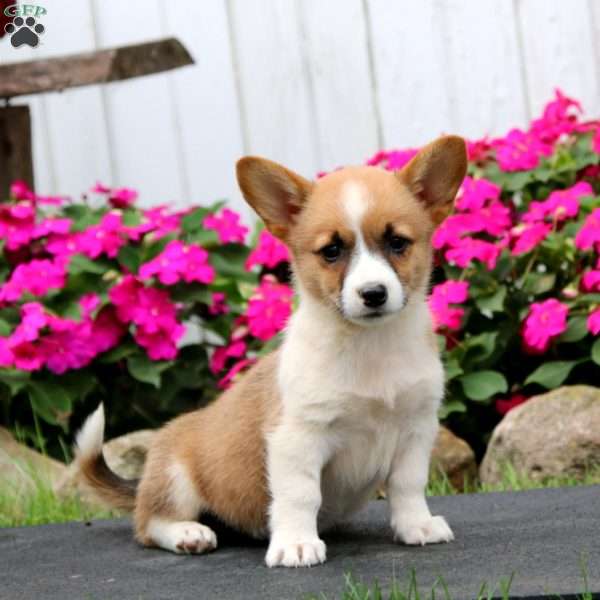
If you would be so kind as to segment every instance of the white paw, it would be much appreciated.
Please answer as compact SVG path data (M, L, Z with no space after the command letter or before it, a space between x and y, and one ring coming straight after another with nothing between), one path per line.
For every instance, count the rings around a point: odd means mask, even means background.
M448 542L454 540L454 535L443 516L432 516L419 522L406 522L402 525L395 527L395 539L409 545L421 545Z
M215 533L208 527L197 522L166 522L154 519L150 524L149 532L154 542L159 546L163 548L179 554L198 554L214 550L217 546L217 539Z
M284 566L287 567L297 567L310 566L323 563L326 559L326 545L322 540L316 537L306 539L298 537L285 539L279 538L273 538L270 542L265 561L268 567Z

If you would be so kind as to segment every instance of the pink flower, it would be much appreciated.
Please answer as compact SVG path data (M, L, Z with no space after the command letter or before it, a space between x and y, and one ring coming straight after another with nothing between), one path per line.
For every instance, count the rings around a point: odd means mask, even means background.
M215 275L214 269L208 262L208 252L198 245L186 245L178 240L172 240L158 256L141 266L139 272L141 278L146 280L156 275L160 282L168 286L183 280L189 283L194 281L207 284L213 282Z
M133 276L127 275L119 283L109 290L109 297L115 306L118 319L124 323L132 323L136 325L134 337L137 343L146 350L149 357L153 360L169 360L175 358L177 351L176 343L185 332L185 328L176 320L176 307L166 290L145 287Z
M456 202L456 208L461 211L478 211L489 201L498 201L501 193L501 188L492 182L485 179L474 179L468 176L465 178L461 187L461 193Z
M406 165L417 153L419 149L412 148L408 148L410 149L386 151L381 151L377 153L367 161L367 165L374 166L381 166L388 170L392 171L400 169Z
M291 313L291 304L293 292L289 286L277 283L273 278L266 276L262 281L249 301L246 314L250 333L255 337L264 341L268 340L282 330Z
M111 192L111 188L105 185L98 181L97 181L95 185L89 190L93 193L104 194L108 194Z
M530 353L540 354L545 352L549 347L552 340L564 332L567 327L567 323L568 307L555 299L551 298L542 302L533 303L527 316L524 321L522 334L525 347Z
M520 224L511 230L511 237L515 242L512 251L513 256L528 252L544 240L553 228L550 224L542 223L534 223L532 224Z
M597 128L596 128L594 136L592 140L592 147L593 151L599 154L600 154L600 127L599 127Z
M10 337L10 344L15 345L25 342L31 342L37 340L39 337L40 330L47 326L49 322L48 316L46 314L43 305L37 302L31 302L21 305L21 320Z
M138 297L139 291L143 288L143 284L137 280L133 275L125 275L122 280L112 287L108 292L109 298L116 308L118 318L125 323L133 322L134 312L138 303Z
M14 357L13 353L9 346L8 338L0 337L0 367L10 367L13 365Z
M446 259L453 262L460 267L465 268L470 265L473 260L478 260L484 263L489 271L494 269L502 248L490 242L469 237L462 238L462 239L445 253Z
M66 235L51 235L46 243L45 248L47 252L56 256L68 257L80 251L80 247L78 241L78 234L68 234Z
M12 302L18 300L23 294L27 292L34 296L44 296L50 289L60 289L64 287L67 275L65 269L64 262L56 260L54 261L46 259L35 259L29 262L20 264L16 267L8 281L0 288L0 301Z
M14 250L29 243L33 237L35 226L35 210L30 202L18 202L17 204L11 205L0 205L0 239L6 240L6 248L9 250Z
M448 280L433 287L431 294L428 300L429 308L434 322L434 326L436 330L443 328L454 330L459 329L464 315L464 309L459 307L451 307L450 304L459 304L465 302L468 297L469 284L465 281L460 281Z
M577 125L577 113L582 113L582 108L579 102L564 95L560 89L555 89L555 99L547 104L544 109L542 117L533 121L530 128L530 132L545 143L552 144L561 136L573 132Z
M101 301L99 296L94 293L87 293L80 298L79 303L81 310L83 319L86 319L97 309Z
M533 169L538 166L540 156L549 156L552 152L552 146L545 143L533 135L518 129L512 129L505 137L494 140L492 144L496 151L496 156L500 169L507 172Z
M582 288L585 292L600 292L600 270L591 270L584 273L581 280Z
M77 242L79 251L91 258L96 258L101 255L104 254L110 258L116 257L120 249L126 242L125 234L126 230L122 223L122 218L120 214L115 212L108 212L102 218L101 222L97 225L91 226L77 236Z
M244 243L246 234L250 230L245 226L240 224L240 215L226 208L219 213L207 215L203 221L203 227L216 231L222 243Z
M245 266L248 271L255 265L261 265L271 269L275 268L280 263L290 261L290 254L286 245L266 230L260 232L256 248L249 254Z
M208 308L209 314L215 316L229 313L230 309L227 303L227 299L225 294L221 292L212 292L212 303Z
M151 333L142 328L138 328L134 336L136 342L145 349L149 357L153 360L171 360L177 357L177 349L176 342L185 332L185 328L177 322L169 331L161 329Z
M90 338L90 342L93 347L96 354L104 352L116 346L125 333L126 328L117 317L115 308L111 306L106 306L100 310L92 325Z
M485 137L479 140L467 140L467 154L469 162L481 162L488 158L489 153L491 146L489 139Z
M46 358L46 367L57 375L73 369L79 369L88 365L96 355L96 351L90 340L91 327L89 322L78 322L63 320L59 327L41 339L40 346L41 351Z
M499 414L504 415L517 406L525 402L530 398L522 394L513 394L512 396L506 399L500 399L496 400L495 404L496 410Z
M225 389L229 387L231 383L235 381L239 373L254 363L255 359L246 358L239 361L232 367L229 371L218 383L218 387L221 389Z
M143 219L142 223L136 226L126 228L126 232L130 239L138 241L145 233L152 232L153 238L157 240L165 236L179 231L182 213L170 213L166 206L159 206L143 211Z
M154 288L141 287L138 291L137 296L137 303L132 312L132 321L136 324L144 328L147 333L155 333L161 330L169 330L175 326L176 322L176 307L165 290L161 290Z
M124 187L116 189L110 191L109 202L113 207L118 209L122 209L126 208L130 206L134 203L138 196L138 191Z
M238 340L230 343L229 345L217 347L214 351L211 357L209 366L212 373L216 374L220 372L224 369L228 359L231 358L240 358L245 355L247 347L246 343L242 340Z
M563 190L554 190L544 202L531 202L529 209L523 216L522 220L526 222L534 222L543 220L549 216L554 220L561 221L577 216L579 209L579 198L595 194L590 184L586 182L579 182L570 188Z
M590 249L595 245L600 247L600 207L593 210L591 214L587 217L583 225L576 235L575 242L576 247L582 250Z
M10 189L10 195L16 200L26 200L37 204L60 205L65 201L65 197L45 196L40 196L35 194L24 181L19 180L12 183Z
M594 335L598 335L600 332L600 307L594 310L588 317L587 324L588 330Z
M30 342L21 342L11 348L14 366L18 369L26 371L35 371L41 369L44 363L46 358L39 348Z
M16 200L22 200L35 201L35 195L33 191L28 187L27 183L21 180L16 180L11 184L10 189L10 195Z

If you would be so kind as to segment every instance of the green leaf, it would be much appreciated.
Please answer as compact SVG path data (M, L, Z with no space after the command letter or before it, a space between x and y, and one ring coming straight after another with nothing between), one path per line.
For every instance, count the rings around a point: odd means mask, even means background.
M138 354L127 357L127 364L129 372L137 381L150 384L157 388L161 386L161 373L174 364L170 361L153 361L144 354Z
M81 254L76 254L71 256L68 269L70 274L75 275L82 273L90 273L102 275L111 268L111 265L103 261L94 261Z
M478 401L488 400L497 393L505 393L508 389L508 385L504 376L496 371L488 370L483 370L470 373L460 378L465 395L470 399Z
M460 366L457 359L454 358L447 361L445 365L445 373L447 382L463 374L464 372Z
M134 344L129 342L125 342L103 354L99 357L99 362L104 363L112 363L117 362L131 355L137 351L138 347Z
M574 366L582 361L551 361L543 364L530 374L525 381L525 385L532 383L537 383L548 389L552 389L558 387L566 380Z
M133 274L137 274L140 264L140 258L139 251L133 247L126 245L121 248L117 256L117 259L120 264L125 267Z
M596 364L600 365L600 338L598 338L594 343L592 346L591 351L591 355L592 359Z
M124 226L130 227L134 227L138 225L142 222L142 215L140 211L134 208L127 208L122 211L122 221Z
M447 418L450 414L455 413L463 413L467 412L467 408L465 404L460 400L448 400L443 403L440 408L438 412L438 417L442 420Z
M72 411L72 398L65 388L60 384L50 381L31 381L26 385L34 412L47 422L53 424L59 424L64 427L68 421Z
M5 337L9 336L12 330L12 328L10 324L5 320L4 319L0 319L0 336Z
M475 363L476 364L482 363L490 357L494 351L499 331L495 331L491 332L486 332L465 338L463 345L466 351L463 362L469 361L469 364Z
M3 368L0 372L0 381L7 385L10 390L11 395L15 396L25 388L30 379L30 373L10 368Z
M550 290L554 287L556 279L556 274L551 272L549 273L530 273L523 283L522 289L526 293L536 295L542 294Z
M97 379L86 369L68 372L61 376L60 381L61 386L63 386L73 401L80 401L86 398L95 388L97 384Z
M587 319L583 316L577 316L569 319L567 329L558 339L559 342L577 342L583 339L588 334L587 325Z
M494 312L503 312L504 308L504 303L507 292L506 286L500 285L493 294L476 298L475 302L480 311L485 312L485 311Z
M177 302L198 302L208 304L212 304L212 293L207 287L201 284L187 284L175 286L171 293L172 299Z
M202 223L204 219L211 211L208 207L200 207L193 210L188 214L182 218L181 222L181 226L182 230L185 234L189 234L199 229L202 229L203 227Z
M217 232L213 230L205 229L200 229L187 235L187 239L188 243L198 244L206 248L213 248L219 245L220 241Z

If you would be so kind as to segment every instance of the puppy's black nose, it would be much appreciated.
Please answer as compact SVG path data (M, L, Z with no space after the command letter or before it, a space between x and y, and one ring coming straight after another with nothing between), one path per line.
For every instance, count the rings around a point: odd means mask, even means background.
M369 308L377 308L385 304L388 296L386 286L379 284L375 285L369 285L364 287L359 290L359 294L362 299L365 306Z

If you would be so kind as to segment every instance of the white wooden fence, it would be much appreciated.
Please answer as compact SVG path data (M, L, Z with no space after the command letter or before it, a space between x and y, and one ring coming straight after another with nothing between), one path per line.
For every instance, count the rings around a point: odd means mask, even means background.
M600 114L600 0L31 0L45 7L43 43L35 49L11 47L7 36L0 41L1 63L57 55L176 35L192 53L197 64L174 72L108 85L26 98L33 111L35 172L39 192L79 194L98 179L106 183L139 188L144 205L169 202L182 206L227 197L243 208L234 178L233 162L244 153L263 154L308 175L343 164L359 163L378 149L422 144L442 132L476 136L499 133L527 122L551 95L555 85L582 101L590 116Z

